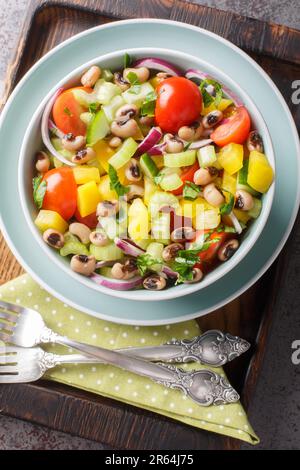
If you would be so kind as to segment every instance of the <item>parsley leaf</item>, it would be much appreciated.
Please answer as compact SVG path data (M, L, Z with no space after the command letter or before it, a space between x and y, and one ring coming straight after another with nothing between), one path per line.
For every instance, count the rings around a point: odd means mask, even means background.
M137 94L139 93L141 89L141 85L137 75L133 72L129 72L126 77L127 81L131 84L130 90L129 88L129 93L133 94Z
M117 172L113 166L109 164L108 175L109 175L110 183L110 189L115 190L118 196L122 196L129 192L129 187L124 186L120 183L119 178Z
M198 186L192 182L188 181L186 181L183 190L183 195L184 199L191 200L195 200L198 196L201 191L199 187L200 186Z
M144 253L146 254L140 255L137 258L137 265L139 272L141 276L144 276L148 271L155 270L154 268L156 268L161 265L160 261L152 257L149 253Z
M218 82L212 79L206 79L201 82L200 86L200 90L202 94L203 99L204 107L208 107L213 101L216 107L219 105L221 100L223 96L222 85ZM207 91L206 88L209 84L210 85L214 86L215 90L215 97L211 96Z
M130 66L132 61L132 60L129 54L126 52L124 55L124 68L126 68Z
M74 116L73 115L73 114L68 107L65 107L63 111L63 112L69 116L70 117Z
M88 109L90 113L96 113L98 109L99 105L98 103L92 103L90 104Z
M234 196L229 192L225 190L222 191L228 192L229 196L229 201L223 204L220 208L220 214L222 215L226 215L230 214L233 208L234 204Z
M153 91L147 94L144 101L141 106L140 112L141 116L146 116L153 117L154 115L155 107L157 96L155 92Z
M36 205L39 210L42 207L43 201L46 191L47 186L46 181L42 181L42 177L41 175L37 177L34 177L32 181L33 187L33 198Z
M209 107L210 105L214 100L214 98L208 93L204 87L202 88L201 89L202 82L200 86L200 90L202 95L204 107L205 108Z

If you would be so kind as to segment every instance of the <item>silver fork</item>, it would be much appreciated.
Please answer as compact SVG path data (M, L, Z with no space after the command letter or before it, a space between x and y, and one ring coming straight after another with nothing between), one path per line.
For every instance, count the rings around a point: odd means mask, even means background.
M42 343L59 343L76 349L96 359L142 376L146 376L154 381L167 387L179 389L200 405L207 406L212 404L231 403L238 401L239 395L221 375L208 370L202 370L187 372L168 364L154 364L135 357L130 357L122 353L95 346L80 343L59 335L48 328L40 314L33 310L4 302L0 302L0 309L7 311L0 312L0 316L5 321L0 321L0 340L25 348L30 348ZM28 356L24 355L19 368L18 361L11 362L13 347L8 355L4 352L2 356L5 360L1 369L2 383L7 381L14 382L13 375L23 377L23 381L28 381L26 374L31 373L34 381L45 373L41 371L37 374L37 357L28 360ZM44 353L41 349L44 359L48 353Z
M149 347L134 347L118 349L116 351L123 353L127 355L142 358L151 361L158 361L182 363L193 362L197 362L215 367L219 367L236 358L249 349L250 345L247 341L239 337L217 330L210 330L199 336L189 339L183 339L181 340L173 339L162 345ZM0 301L0 338L8 342L5 330L1 332L1 328L5 329L5 325L1 324L1 318L8 321L15 323L11 316L12 314L20 323L21 319L15 315L23 314L27 311L36 312L30 309L25 309L19 306ZM1 309L8 311L1 313ZM44 340L42 340L35 343L38 344ZM47 334L43 333L42 337Z

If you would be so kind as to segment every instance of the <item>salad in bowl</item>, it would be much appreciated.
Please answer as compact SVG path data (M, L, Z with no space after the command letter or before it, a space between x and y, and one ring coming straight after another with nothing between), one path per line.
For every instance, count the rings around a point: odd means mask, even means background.
M74 85L59 87L43 109L41 124L42 146L35 156L32 198L38 212L34 220L43 242L69 262L72 271L86 277L99 286L117 291L140 289L158 291L182 284L204 283L206 277L236 255L254 221L260 217L264 203L264 197L274 181L274 171L265 148L263 135L256 129L249 111L239 97L215 77L199 69L191 68L184 70L160 57L135 58L126 53L122 65L114 69L91 65Z

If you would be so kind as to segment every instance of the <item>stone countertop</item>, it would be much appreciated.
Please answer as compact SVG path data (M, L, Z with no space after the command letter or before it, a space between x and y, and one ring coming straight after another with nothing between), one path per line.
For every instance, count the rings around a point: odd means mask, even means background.
M291 344L296 339L300 339L300 317L297 315L300 301L299 270L300 251L299 253L300 229L300 227L295 229L289 243L294 247L295 257L289 260L287 272L286 287L279 295L274 314L274 320L259 385L256 390L249 411L249 417L261 440L261 444L254 449L300 449L300 409L299 405L300 389L300 366L293 365L291 361ZM101 444L53 431L43 427L0 415L0 449L52 449L84 449L88 450L105 448ZM300 7L299 0L257 0L253 2L246 0L193 0L193 2L235 12L243 15L266 20L300 29ZM19 39L19 32L30 0L0 0L0 97L3 90L6 70L8 65L12 59L15 48ZM241 449L254 448L244 444Z

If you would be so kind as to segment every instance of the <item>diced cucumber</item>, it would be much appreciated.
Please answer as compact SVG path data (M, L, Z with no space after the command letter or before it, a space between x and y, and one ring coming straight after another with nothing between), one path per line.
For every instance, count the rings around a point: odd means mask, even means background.
M262 202L261 200L254 197L253 199L254 203L254 205L252 209L246 212L252 218L258 218L261 212L262 206Z
M60 255L64 257L70 255L70 254L75 255L84 255L88 256L89 252L86 246L82 243L81 243L77 237L69 232L67 232L64 236L65 243L64 245L60 250Z
M153 258L158 260L161 261L162 259L162 254L164 247L165 246L161 243L155 242L151 242L148 246L146 250L146 252L150 254Z
M57 137L52 137L51 142L53 146L61 155L67 159L71 160L71 158L76 154L69 151L67 150L62 147L62 143L61 139ZM53 155L49 154L50 156L50 160L52 160L54 168L58 168L64 165L63 164L63 163Z
M141 84L139 93L136 94L131 92L131 88L122 93L122 95L126 103L131 104L135 104L136 106L140 106L143 102L148 94L152 92L154 92L154 88L152 86L149 82L144 82L146 83Z
M164 164L166 167L175 168L189 166L194 164L196 160L196 150L188 150L183 152L170 154L165 154L164 157Z
M111 70L107 69L103 69L101 74L101 78L102 78L106 81L111 82L113 79L113 72L112 74Z
M94 114L89 112L83 112L85 113L81 113L80 116L81 121L88 126L92 121L94 117Z
M215 149L213 145L208 145L204 147L203 147L198 150L198 154L197 154L200 167L204 167L213 166L214 164L217 160Z
M174 195L173 194L161 191L156 191L151 197L149 201L149 208L152 219L153 217L154 219L159 212L162 207L164 207L168 206L174 208L175 210L179 208L180 204L178 198ZM164 238L170 238L168 237L161 237Z
M163 177L159 183L161 188L165 191L172 191L178 189L181 185L182 187L182 181L180 177L177 173L173 173L168 175L163 176Z
M110 131L110 127L107 119L103 110L102 109L96 113L93 119L87 129L87 144L88 146L92 146L96 144L99 140L103 139Z
M255 190L247 183L248 173L249 159L245 160L242 169L238 172L237 189L240 190L244 190L256 197L258 197L262 194Z
M140 165L143 172L146 176L153 179L158 173L159 171L155 163L150 156L146 153L144 153L140 158Z
M98 246L91 244L90 247L90 251L91 255L95 256L96 260L102 261L106 261L117 260L123 258L123 252L113 243L110 244L105 246Z
M108 163L114 167L117 170L127 164L136 151L138 145L132 137L130 137L125 140L120 148L108 161Z
M114 120L116 112L125 102L122 96L118 95L113 97L110 103L106 105L103 105L102 108L105 114L107 119L110 123Z
M94 92L89 93L82 89L78 88L74 88L72 91L73 95L78 103L83 106L87 108L93 103L99 102L98 101L96 95Z
M95 101L105 105L108 105L111 101L114 96L119 95L121 94L121 90L120 87L101 78L96 83L94 87L94 92L92 93L96 95L96 99Z

